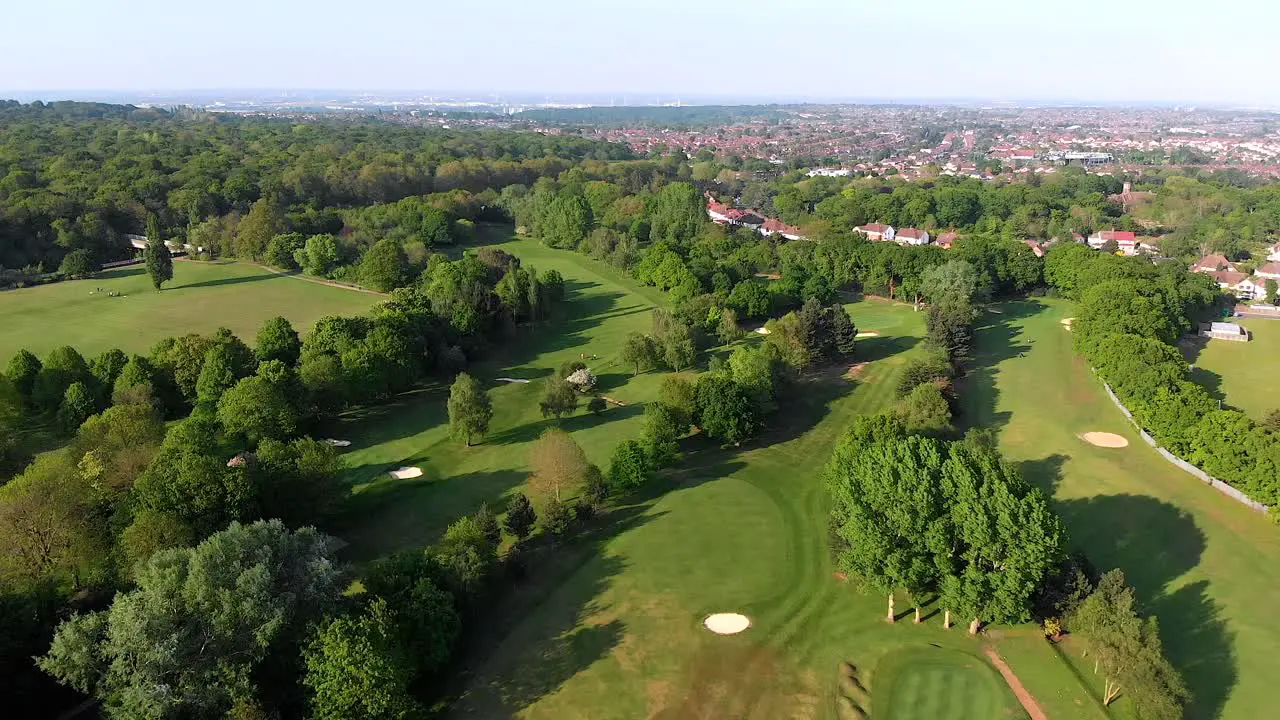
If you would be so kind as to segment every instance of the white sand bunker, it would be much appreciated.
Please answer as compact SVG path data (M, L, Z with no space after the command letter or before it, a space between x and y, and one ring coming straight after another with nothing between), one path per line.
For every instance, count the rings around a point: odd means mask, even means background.
M333 447L348 447L352 444L351 441L346 440L332 439L325 439L323 442Z
M714 633L723 635L736 634L746 630L750 625L750 620L744 615L736 613L717 613L707 616L704 620L705 627Z
M509 378L505 377L496 378L496 380L500 382L528 384L531 380L525 379Z
M1103 432L1088 432L1080 435L1079 437L1086 442L1099 447L1110 448L1121 448L1129 446L1128 440L1124 437L1118 434Z
M394 479L410 479L419 477L423 475L422 468L416 467L405 466L388 472Z
M866 332L860 332L856 333L855 338L871 337L878 337L880 334L874 331L868 331Z
M1072 329L1072 325L1074 318L1065 318L1059 321L1065 328L1069 330Z
M755 333L763 335L768 335L770 332L768 328L762 326L754 330Z

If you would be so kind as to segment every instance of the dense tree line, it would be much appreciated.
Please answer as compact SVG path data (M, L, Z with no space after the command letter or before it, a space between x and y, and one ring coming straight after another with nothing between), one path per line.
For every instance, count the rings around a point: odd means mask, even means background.
M42 267L53 272L71 252L84 249L95 264L129 257L131 250L122 235L144 232L148 215L155 215L163 239L184 241L229 255L262 259L273 236L290 231L307 235L337 234L343 227L339 209L395 202L404 198L454 191L476 193L559 175L571 166L589 161L591 168L632 157L626 147L564 135L490 131L425 130L375 122L330 120L305 122L76 103L28 104L3 102L0 113L0 268Z
M1049 251L1045 271L1049 282L1080 303L1072 326L1075 346L1119 396L1141 426L1169 450L1210 474L1235 486L1257 502L1273 506L1280 500L1280 438L1235 409L1221 408L1204 388L1188 379L1188 365L1175 345L1183 334L1195 330L1197 320L1207 317L1220 296L1212 278L1171 263L1153 264L1144 259L1122 258L1091 252L1079 246L1066 246Z

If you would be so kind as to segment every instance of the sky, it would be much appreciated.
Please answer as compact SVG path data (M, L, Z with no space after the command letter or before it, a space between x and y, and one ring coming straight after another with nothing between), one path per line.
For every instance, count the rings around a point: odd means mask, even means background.
M795 0L239 0L199 3L146 0L0 0L0 98L6 90L74 98L74 91L162 91L212 89L317 89L450 91L479 93L612 94L633 104L683 96L728 96L783 100L958 99L1023 101L1158 102L1280 106L1280 86L1271 75L1280 64L1280 43L1269 37L1280 24L1280 3L1263 0Z

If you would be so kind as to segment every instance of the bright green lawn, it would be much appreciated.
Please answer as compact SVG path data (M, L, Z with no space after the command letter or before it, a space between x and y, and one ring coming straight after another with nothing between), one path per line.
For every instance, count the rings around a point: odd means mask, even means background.
M970 424L1000 429L1001 446L1010 458L1021 462L1024 473L1050 491L1074 541L1101 570L1122 567L1146 608L1160 617L1161 634L1169 654L1197 697L1188 717L1256 718L1272 715L1274 677L1280 669L1280 631L1270 615L1280 601L1280 531L1266 519L1205 486L1163 460L1144 443L1102 392L1100 384L1071 349L1071 335L1058 321L1073 314L1070 303L1045 300L1004 304L1004 314L987 314L977 337L975 370L960 389ZM1130 439L1129 448L1102 449L1082 443L1076 435L1090 431L1116 432Z
M1194 364L1192 379L1204 386L1216 397L1246 413L1256 421L1261 421L1270 410L1280 409L1280 385L1274 371L1280 358L1280 321L1260 318L1235 319L1251 333L1252 339L1248 342L1196 339L1184 342L1183 349L1188 361Z
M223 325L251 344L263 320L279 315L289 318L300 332L306 332L321 316L362 314L381 298L376 295L317 284L271 273L255 266L230 262L175 261L174 279L156 294L143 267L135 266L104 272L95 278L0 292L0 362L5 362L19 349L26 348L41 356L58 345L72 345L88 358L114 346L130 352L147 352L160 338L189 333L208 333ZM124 297L109 297L106 291L118 291Z
M929 647L916 647L896 652L881 660L875 669L873 716L885 720L910 720L920 718L931 718L937 720L965 720L1016 716L1022 712L1007 701L1007 689L998 673L988 665L975 657L959 652Z
M868 300L848 306L860 329L883 335L860 341L860 360L873 361L851 381L839 369L805 382L768 439L735 452L721 451L693 438L684 461L643 496L614 511L587 547L562 548L555 567L511 590L509 602L520 610L500 617L494 639L468 657L469 674L452 711L456 717L626 718L649 717L835 717L840 661L874 673L879 660L897 650L940 645L987 669L980 643L959 629L944 631L936 614L921 625L883 622L883 597L865 595L835 577L826 542L826 499L818 475L840 433L857 414L883 409L892 401L895 381L919 340L924 318L904 306ZM353 559L367 559L393 550L420 547L437 537L448 520L518 488L525 480L527 446L547 423L537 414L538 387L496 383L495 377L544 377L563 361L598 354L591 364L604 378L607 394L628 404L596 418L581 415L564 422L594 461L605 465L615 444L640 433L640 404L654 398L661 373L631 377L614 359L627 332L648 329L650 305L664 298L583 257L519 240L503 245L527 264L558 269L572 282L573 294L567 319L523 338L504 350L509 359L472 368L494 394L495 428L484 444L468 449L446 438L443 389L429 390L378 417L351 419L334 433L353 442L351 477L360 486L347 534ZM1065 685L1086 708L1089 696L1046 645L1026 645L1025 659L1009 663L1043 687ZM714 636L700 626L707 613L740 611L752 618L752 628L738 636ZM403 464L419 465L427 471L422 481L392 481L383 472ZM1003 717L1022 713L1009 691L985 699Z

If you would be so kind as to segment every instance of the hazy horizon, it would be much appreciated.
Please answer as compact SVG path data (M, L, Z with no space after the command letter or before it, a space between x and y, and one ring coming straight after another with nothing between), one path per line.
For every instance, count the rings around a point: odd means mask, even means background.
M716 97L768 102L980 102L1280 107L1280 90L1266 80L1266 71L1280 62L1280 49L1266 35L1280 17L1280 7L1257 0L1223 0L1212 7L1211 25L1163 2L1082 0L1065 9L1003 0L962 3L928 0L893 5L857 0L846 2L745 0L733 6L672 0L617 4L554 0L534 4L500 0L478 7L390 0L366 0L356 12L334 0L259 2L228 0L204 15L160 0L124 0L108 8L90 0L52 0L9 9L0 36L10 56L31 60L0 68L0 93L15 96L224 92L412 92L471 95L616 96L616 104L645 104ZM1231 52L1210 52L1211 40L1225 38Z

